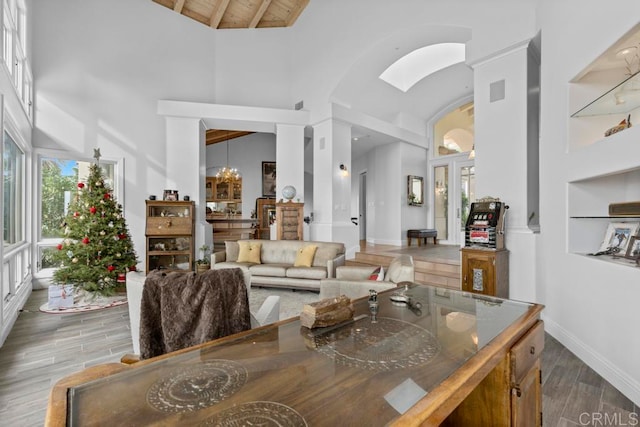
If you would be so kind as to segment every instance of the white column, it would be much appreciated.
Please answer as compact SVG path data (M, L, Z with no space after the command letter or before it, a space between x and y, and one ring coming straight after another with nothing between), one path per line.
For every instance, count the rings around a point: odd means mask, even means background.
M503 52L473 65L474 71L476 197L489 196L498 197L509 206L506 216L505 246L510 252L509 262L510 272L510 298L536 301L536 235L529 226L529 217L537 207L531 200L537 201L537 156L528 156L528 147L533 143L537 146L537 133L534 143L530 139L530 120L535 121L538 113L532 109L529 96L527 76L530 62L528 43L524 43L507 52Z
M192 118L166 117L166 187L158 190L161 195L164 189L178 190L181 201L187 194L195 204L195 257L198 258L198 249L204 244L212 245L213 241L212 228L210 224L206 222L206 199L204 182L206 178L206 167L205 130L200 119Z
M276 124L276 163L277 167L276 184L276 200L282 199L282 190L285 186L290 185L296 189L296 195L293 201L297 201L304 202L304 126L294 125Z
M351 129L350 125L335 119L328 119L314 125L314 172L313 176L314 202L313 211L314 217L311 226L311 240L343 242L349 253L353 253L358 245L357 227L350 222L351 208ZM344 165L346 171L340 169L340 165Z

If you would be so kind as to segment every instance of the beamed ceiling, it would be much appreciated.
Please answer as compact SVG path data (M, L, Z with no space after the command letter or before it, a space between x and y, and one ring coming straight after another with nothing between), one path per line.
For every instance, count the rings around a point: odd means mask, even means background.
M152 0L155 2L185 16L215 29L265 28L284 27L292 26L309 2L309 0Z

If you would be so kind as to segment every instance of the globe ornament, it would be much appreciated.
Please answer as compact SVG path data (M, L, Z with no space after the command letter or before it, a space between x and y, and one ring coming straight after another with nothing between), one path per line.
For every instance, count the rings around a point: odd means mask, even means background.
M296 190L294 186L288 185L283 188L282 193L283 197L289 201L293 199L296 194Z

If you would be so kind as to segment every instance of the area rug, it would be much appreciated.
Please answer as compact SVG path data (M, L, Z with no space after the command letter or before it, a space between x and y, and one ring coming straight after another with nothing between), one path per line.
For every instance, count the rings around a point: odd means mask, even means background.
M299 316L303 306L306 304L319 301L319 293L315 292L300 290L294 291L290 289L272 288L252 287L249 295L250 309L253 313L257 312L264 301L270 295L275 295L280 296L280 321L289 318Z
M64 314L79 313L105 309L120 306L127 303L127 298L126 294L115 294L117 295L107 297L85 293L74 297L74 304L70 307L61 307L49 308L49 303L44 303L38 308L42 312L50 314Z

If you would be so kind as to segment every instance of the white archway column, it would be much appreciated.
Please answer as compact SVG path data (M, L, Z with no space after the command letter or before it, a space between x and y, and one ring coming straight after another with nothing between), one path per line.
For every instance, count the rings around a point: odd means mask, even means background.
M509 252L509 276L510 298L528 301L536 301L536 270L537 245L538 185L538 137L537 133L538 101L534 96L539 67L528 41L473 64L474 82L476 197L490 196L498 197L510 207L506 216L505 245Z
M204 185L206 174L205 130L200 118L186 118L167 116L166 121L166 187L157 191L161 194L164 189L178 190L181 200L187 194L195 203L195 258L199 257L198 249L204 244L212 245L213 241L212 227L206 220L206 214L205 203L206 197ZM188 171L198 171L197 173L187 172Z
M347 258L351 257L358 247L358 228L350 221L351 209L351 148L351 126L344 122L330 118L314 125L314 161L313 187L314 191L313 221L310 227L311 240L343 242L347 250ZM345 165L348 175L340 169L340 165Z

